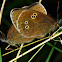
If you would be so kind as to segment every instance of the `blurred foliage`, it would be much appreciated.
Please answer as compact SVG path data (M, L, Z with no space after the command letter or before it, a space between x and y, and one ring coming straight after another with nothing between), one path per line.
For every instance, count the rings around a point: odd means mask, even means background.
M0 62L2 62L2 58L1 51L1 47L0 49Z
M35 2L38 2L38 0L7 0L5 6L3 14L2 22L1 26L1 30L6 36L7 34L7 33L12 23L10 17L10 13L11 9L16 8L20 8L24 6L27 6ZM47 59L51 62L62 62L62 58L61 60L62 56L62 55L61 51L60 53L59 50L55 49L54 46L50 46L55 44L54 43L53 41L50 41L50 45L49 43L46 43L46 44L43 48L35 57L32 61L33 62L45 62ZM42 3L45 7L49 15L50 14L55 20L57 16L57 4L58 0L43 0ZM38 49L37 47L37 49L24 56L17 61L20 62L28 62L28 61L31 57ZM2 56L3 62L7 62L15 57L17 53L17 52L17 51L10 54L3 57ZM5 52L9 52L10 51L6 51L5 48L8 44L6 43L0 42L0 46L2 50L2 54L7 53ZM41 42L37 43L28 47L23 48L22 51L23 52L24 52L29 49L40 43ZM59 12L60 14L62 11L62 0L60 0L60 4L58 5L60 5ZM57 44L55 46L62 50L62 46L58 41ZM0 0L0 8L2 4L2 0ZM47 56L50 55L50 58ZM50 54L48 53L53 52ZM16 47L11 47L14 48ZM62 17L61 15L60 17ZM37 40L36 38L35 40Z

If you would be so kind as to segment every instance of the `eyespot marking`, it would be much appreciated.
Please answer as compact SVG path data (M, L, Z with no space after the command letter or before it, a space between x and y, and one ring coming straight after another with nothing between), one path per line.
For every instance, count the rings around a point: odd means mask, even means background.
M37 17L35 15L31 15L31 18L34 19Z
M37 13L33 13L33 15L37 16Z
M30 16L32 17L30 18L35 19L37 15L37 13L33 13L34 14Z
M28 24L28 21L25 21L25 24Z
M26 24L25 29L29 29L29 25L27 25Z

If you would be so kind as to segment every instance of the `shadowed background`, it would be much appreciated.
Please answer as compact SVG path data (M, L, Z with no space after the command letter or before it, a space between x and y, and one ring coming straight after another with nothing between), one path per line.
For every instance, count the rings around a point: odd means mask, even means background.
M6 36L7 34L7 33L12 23L10 17L10 13L11 9L16 8L21 8L21 7L30 5L35 2L38 2L38 0L7 0L5 6L2 19L1 30ZM43 0L42 3L46 9L49 15L56 20L57 18L57 7L58 3L57 5L58 1L58 0ZM32 61L33 62L45 62L45 61L47 58L50 51L52 47L51 47L46 44L42 50L38 53ZM61 60L62 56L62 53L61 53L56 50L54 50L53 54L51 56L50 62L62 62L62 58ZM17 61L20 62L27 62L30 58L38 49L35 50L26 55ZM7 62L15 57L17 53L17 51L15 52L10 54L6 56L2 57L3 61L3 62ZM1 42L0 43L0 47L2 51L2 55L3 54L6 52L9 52L4 50L5 48L5 47L9 44ZM59 1L60 2L59 7L59 15L62 11L62 0ZM27 50L37 44L38 43L35 44L25 48L23 48L22 52L26 51ZM62 49L62 45L58 42L57 42L56 46L61 49ZM2 4L2 0L0 0L0 8ZM53 45L55 43L51 41L50 41ZM61 18L62 16L61 14L59 18ZM13 47L12 46L12 48L13 48ZM15 47L14 46L14 48L15 48Z

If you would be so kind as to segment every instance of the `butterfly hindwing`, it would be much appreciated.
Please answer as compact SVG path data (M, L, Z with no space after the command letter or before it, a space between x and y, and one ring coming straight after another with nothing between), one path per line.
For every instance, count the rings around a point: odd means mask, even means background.
M16 9L12 9L10 13L11 20L14 26L17 27L16 22L20 14L23 10Z
M7 37L8 43L12 45L13 44L18 44L23 43L27 43L33 40L35 38L27 38L23 36L15 29L14 25L13 24L8 32Z

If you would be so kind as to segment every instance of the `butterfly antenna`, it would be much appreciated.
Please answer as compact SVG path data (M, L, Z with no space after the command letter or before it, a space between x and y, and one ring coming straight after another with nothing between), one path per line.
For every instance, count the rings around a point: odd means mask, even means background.
M59 14L58 16L59 10L59 2L58 0L57 12L57 22L58 20Z
M62 13L62 12L58 14L59 8L59 2L58 0L57 12L57 20L59 17Z
M5 34L1 31L0 30L0 35L5 36Z

